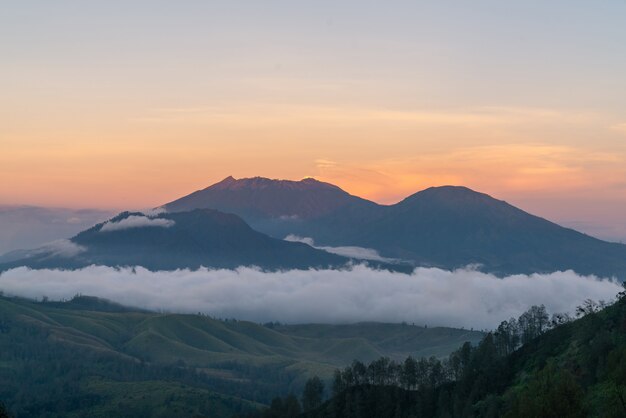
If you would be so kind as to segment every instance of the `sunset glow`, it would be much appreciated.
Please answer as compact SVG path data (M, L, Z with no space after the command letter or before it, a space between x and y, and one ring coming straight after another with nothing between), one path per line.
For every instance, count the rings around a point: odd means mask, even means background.
M626 106L625 3L612 1L591 12L579 2L521 2L505 10L497 8L497 2L483 1L471 5L400 2L392 13L374 2L324 3L310 8L285 2L249 3L245 10L234 5L193 2L173 12L165 1L91 5L65 1L35 8L22 1L6 6L0 18L0 91L0 203L67 207L138 208L156 206L230 176L299 179L309 176L336 184L349 192L383 203L392 203L431 185L463 184L556 220L626 224L623 208L626 203Z

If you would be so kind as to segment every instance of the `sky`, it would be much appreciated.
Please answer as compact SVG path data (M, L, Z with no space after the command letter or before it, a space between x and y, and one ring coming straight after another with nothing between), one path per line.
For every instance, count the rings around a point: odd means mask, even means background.
M54 207L120 209L154 207L230 176L296 179L312 177L339 185L347 191L383 203L393 203L425 187L449 184L463 185L488 193L546 218L607 238L626 241L626 6L625 0L587 1L355 1L110 1L104 2L23 0L3 3L0 22L0 205L24 204Z

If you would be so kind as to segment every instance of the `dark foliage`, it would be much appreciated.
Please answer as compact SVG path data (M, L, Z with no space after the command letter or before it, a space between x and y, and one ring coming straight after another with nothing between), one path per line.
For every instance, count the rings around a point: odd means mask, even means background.
M400 364L384 357L367 365L358 362L335 372L331 397L318 408L303 413L302 417L317 418L350 417L354 418L485 417L534 417L539 418L626 417L626 298L622 297L617 303L604 309L588 309L593 303L586 302L581 308L585 310L581 319L572 322L561 319L549 321L544 307L535 305L519 318L503 322L494 333L489 333L475 348L468 343L442 361L435 358L417 360L410 357ZM272 406L264 413L272 413Z

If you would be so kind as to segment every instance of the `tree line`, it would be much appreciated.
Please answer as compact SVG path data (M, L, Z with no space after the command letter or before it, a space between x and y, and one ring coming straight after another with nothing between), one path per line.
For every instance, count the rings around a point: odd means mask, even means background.
M555 416L576 418L585 416L587 410L584 404L584 384L568 368L560 368L548 361L548 354L529 354L541 367L520 392L505 399L500 396L510 385L520 366L521 359L529 355L526 351L535 350L536 340L550 330L559 328L547 341L548 350L554 350L563 340L572 336L573 328L564 326L575 319L590 316L575 329L577 336L586 339L598 339L597 314L609 304L587 300L576 310L576 317L565 314L555 314L550 317L544 305L533 306L518 317L504 321L493 331L488 333L476 347L467 342L443 360L434 357L417 359L410 356L403 361L397 362L387 357L382 357L367 364L357 361L342 369L336 370L330 383L329 398L324 402L324 385L318 377L310 378L300 399L294 395L274 399L268 409L245 416L265 418L294 417L299 416L321 418L350 416L355 418L384 417L446 417ZM618 347L617 343L611 345L606 341L597 348L592 343L582 359L586 370L598 371L598 366L590 360L605 363L610 360L610 349ZM616 401L626 397L626 387L619 389L605 395L615 404L610 409L618 414L626 413L626 402L622 406ZM626 314L625 292L621 292L622 310ZM626 361L622 368L626 376Z

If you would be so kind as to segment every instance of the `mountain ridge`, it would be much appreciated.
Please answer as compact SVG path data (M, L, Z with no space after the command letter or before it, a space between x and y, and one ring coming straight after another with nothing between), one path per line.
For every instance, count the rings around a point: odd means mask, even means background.
M262 177L257 177L238 179L229 176L221 181L203 189L194 192L181 198L162 205L165 210L174 212L200 208L210 208L238 214L244 213L246 220L267 218L300 219L314 218L343 206L351 204L376 204L348 193L337 186L310 178L306 178L299 181L270 179ZM310 192L316 192L315 198L311 198Z
M163 205L169 211L187 210L197 207L211 207L239 215L254 228L276 238L283 238L291 234L314 239L319 246L355 246L374 249L385 257L412 261L415 266L436 267L447 269L463 268L468 265L480 265L482 270L499 275L545 273L571 269L581 274L626 279L626 245L606 242L531 214L504 201L463 186L448 186L431 187L413 194L394 204L382 205L350 194L335 186L313 180L285 181L258 177L239 180L229 177L221 182L217 193L214 185ZM291 186L298 184L298 193L284 189L286 184ZM322 192L307 185L323 185ZM262 188L251 186L261 184Z
M55 249L34 250L23 258L0 264L0 271L24 265L34 268L79 268L94 264L117 267L132 266L142 266L152 270L173 270L181 268L197 269L201 267L218 268L234 268L242 266L256 266L267 270L340 267L347 263L350 259L313 248L303 243L285 241L273 238L254 230L242 219L236 215L208 209L198 209L190 212L168 213L146 216L140 212L123 212L107 221L96 225L78 234L65 243L72 252L68 254L55 253Z

